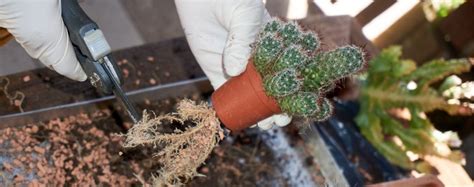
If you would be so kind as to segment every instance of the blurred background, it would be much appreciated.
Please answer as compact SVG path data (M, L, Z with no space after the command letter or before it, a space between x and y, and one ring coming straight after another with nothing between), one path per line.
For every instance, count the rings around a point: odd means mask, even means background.
M472 3L468 3L455 11L465 0L435 0L429 1L407 0L359 0L355 1L347 0L264 0L271 15L289 19L299 20L310 17L327 16L351 16L353 20L362 30L364 35L379 49L395 44L403 45L403 57L412 59L418 62L422 62L435 57L460 57L474 54L473 32L474 24L471 19L473 16ZM81 0L82 5L86 11L101 27L114 50L121 49L174 38L184 36L173 0L156 1L152 0L140 0L139 2L128 0ZM11 42L0 50L0 76L38 68L42 65L30 58L16 42ZM13 65L9 62L25 62Z

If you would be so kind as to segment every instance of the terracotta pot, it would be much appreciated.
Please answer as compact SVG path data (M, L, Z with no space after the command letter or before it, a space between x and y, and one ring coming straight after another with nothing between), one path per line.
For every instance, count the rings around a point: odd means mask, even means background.
M240 75L231 79L213 93L211 97L213 106L216 112L218 117L227 128L233 131L238 131L246 128L274 114L281 113L281 111L276 101L272 98L266 95L263 88L262 79L260 75L255 68L252 61L250 61L247 66L246 71Z

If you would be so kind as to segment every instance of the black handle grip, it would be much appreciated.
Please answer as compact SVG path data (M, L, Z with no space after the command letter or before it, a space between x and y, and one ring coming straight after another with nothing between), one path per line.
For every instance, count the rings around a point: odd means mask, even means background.
M91 19L87 15L80 6L77 0L61 0L62 13L62 17L65 24L68 30L71 42L76 47L78 47L81 53L91 59L93 59L83 39L86 32L93 30L98 29L98 25Z
M87 33L99 29L98 25L83 11L77 0L61 0L62 15L63 21L68 31L70 39L75 51L76 56L79 62L92 84L106 94L112 93L114 87L111 79L112 75L107 74L103 66L107 64L95 62L95 61L84 39ZM123 77L114 59L109 54L105 56L109 61L118 78L118 81L121 85L123 82Z

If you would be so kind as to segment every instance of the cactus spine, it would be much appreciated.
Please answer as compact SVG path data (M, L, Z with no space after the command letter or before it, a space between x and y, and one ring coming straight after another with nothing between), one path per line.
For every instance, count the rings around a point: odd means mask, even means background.
M304 31L294 22L284 22L277 19L273 19L265 25L259 35L259 40L254 48L253 59L255 67L262 77L265 90L268 95L274 97L278 102L282 111L290 115L311 118L317 120L326 120L332 113L333 107L331 101L322 95L330 89L332 84L339 79L349 76L361 70L365 63L363 51L355 46L347 46L326 52L322 52L318 50L321 43L316 33L309 31Z

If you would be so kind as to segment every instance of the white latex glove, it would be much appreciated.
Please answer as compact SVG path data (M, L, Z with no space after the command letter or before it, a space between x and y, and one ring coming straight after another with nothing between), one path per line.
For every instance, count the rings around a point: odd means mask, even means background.
M232 77L240 74L245 71L251 51L250 45L254 42L261 27L270 17L261 0L175 0L180 20L188 42L193 53L199 64L215 89L219 87ZM279 126L285 126L291 122L291 118L286 115L282 114L272 116L256 124L263 129L270 129L275 124Z
M81 81L85 81L87 77L76 58L73 48L70 42L69 37L61 16L61 5L60 0L0 0L0 26L6 29L14 36L16 40L27 52L32 57L38 59L46 66L71 79Z

